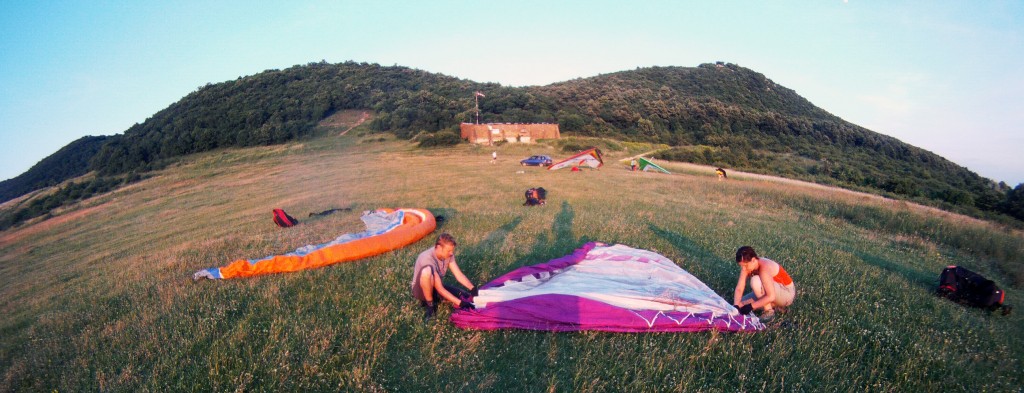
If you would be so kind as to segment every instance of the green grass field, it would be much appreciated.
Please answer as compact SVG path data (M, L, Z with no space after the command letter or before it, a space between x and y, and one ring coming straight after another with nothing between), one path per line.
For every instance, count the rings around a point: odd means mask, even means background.
M358 128L350 134L279 146L214 152L195 156L134 185L81 202L47 219L0 233L0 391L709 391L1020 391L1024 383L1024 309L1007 316L966 308L931 295L942 267L959 263L991 277L1006 290L1009 303L1020 305L1024 278L1024 235L986 223L893 200L737 174L720 183L711 168L665 163L673 175L629 172L615 160L638 152L608 152L604 169L579 173L518 166L518 160L531 154L568 155L546 145L498 147L499 163L489 164L491 149L467 145L430 151L375 135L361 137ZM190 280L194 270L279 253L362 229L359 212L378 207L423 207L447 218L440 230L452 233L460 243L456 256L464 272L479 285L520 266L548 261L593 240L654 250L670 258L729 300L737 273L733 257L737 246L748 245L785 266L799 286L796 304L759 333L630 334L460 330L446 321L451 309L443 305L436 318L425 323L407 288L415 255L432 245L434 235L398 252L310 271L217 282ZM272 223L270 210L279 206L298 218L331 208L353 208L282 230ZM523 190L538 185L550 191L547 206L523 208Z

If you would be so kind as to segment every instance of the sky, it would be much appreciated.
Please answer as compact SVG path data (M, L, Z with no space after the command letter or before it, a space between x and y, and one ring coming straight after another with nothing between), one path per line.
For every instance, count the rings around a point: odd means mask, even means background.
M1024 4L1020 1L605 1L277 1L0 1L0 180L15 177L67 144L86 135L118 135L204 85L313 62L362 62L404 66L480 82L494 82L506 86L540 85L651 66L693 66L721 61L753 69L842 119L940 155L987 178L1014 186L1024 182Z

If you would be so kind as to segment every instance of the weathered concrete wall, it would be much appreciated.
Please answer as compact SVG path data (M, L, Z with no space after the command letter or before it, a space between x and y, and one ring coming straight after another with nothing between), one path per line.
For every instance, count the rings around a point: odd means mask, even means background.
M504 140L511 143L532 143L539 139L560 139L559 125L548 123L525 124L517 123L492 123L484 124L462 123L460 127L462 138L472 143L492 145L496 141Z

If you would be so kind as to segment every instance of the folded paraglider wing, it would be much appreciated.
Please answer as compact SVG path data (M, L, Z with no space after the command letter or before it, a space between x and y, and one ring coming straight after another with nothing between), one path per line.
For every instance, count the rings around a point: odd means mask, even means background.
M330 242L320 244L303 246L289 253L281 255L273 255L257 259L238 259L227 266L204 269L194 273L193 278L224 279L294 271L316 268L337 263L361 259L404 247L418 241L433 231L436 226L435 217L426 209L380 209L372 211L365 212L361 218L367 226L367 231L344 234Z
M451 316L452 322L460 328L489 330L507 328L554 331L570 331L591 330L619 332L684 332L710 330L731 331L754 331L763 329L764 325L754 315L742 315L730 304L699 280L662 255L653 252L620 245L611 246L600 243L588 243L571 254L545 263L519 268L482 286L478 296L474 298L475 310L454 310Z

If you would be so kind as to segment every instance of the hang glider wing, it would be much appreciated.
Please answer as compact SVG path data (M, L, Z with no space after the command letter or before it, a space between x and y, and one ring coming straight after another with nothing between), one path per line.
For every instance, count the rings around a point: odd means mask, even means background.
M547 169L552 170L575 166L587 166L596 169L603 165L602 152L596 148L591 148L562 161L553 164Z
M592 330L618 332L685 332L709 330L732 331L754 331L763 329L764 325L753 315L742 315L730 304L699 280L662 255L650 251L592 242L586 244L571 254L541 264L519 268L482 286L474 302L477 310L455 310L451 316L452 322L459 327L469 329L522 329L552 331L571 331Z
M641 156L638 160L639 166L642 171L659 171L670 175L670 172L654 163L648 159Z

